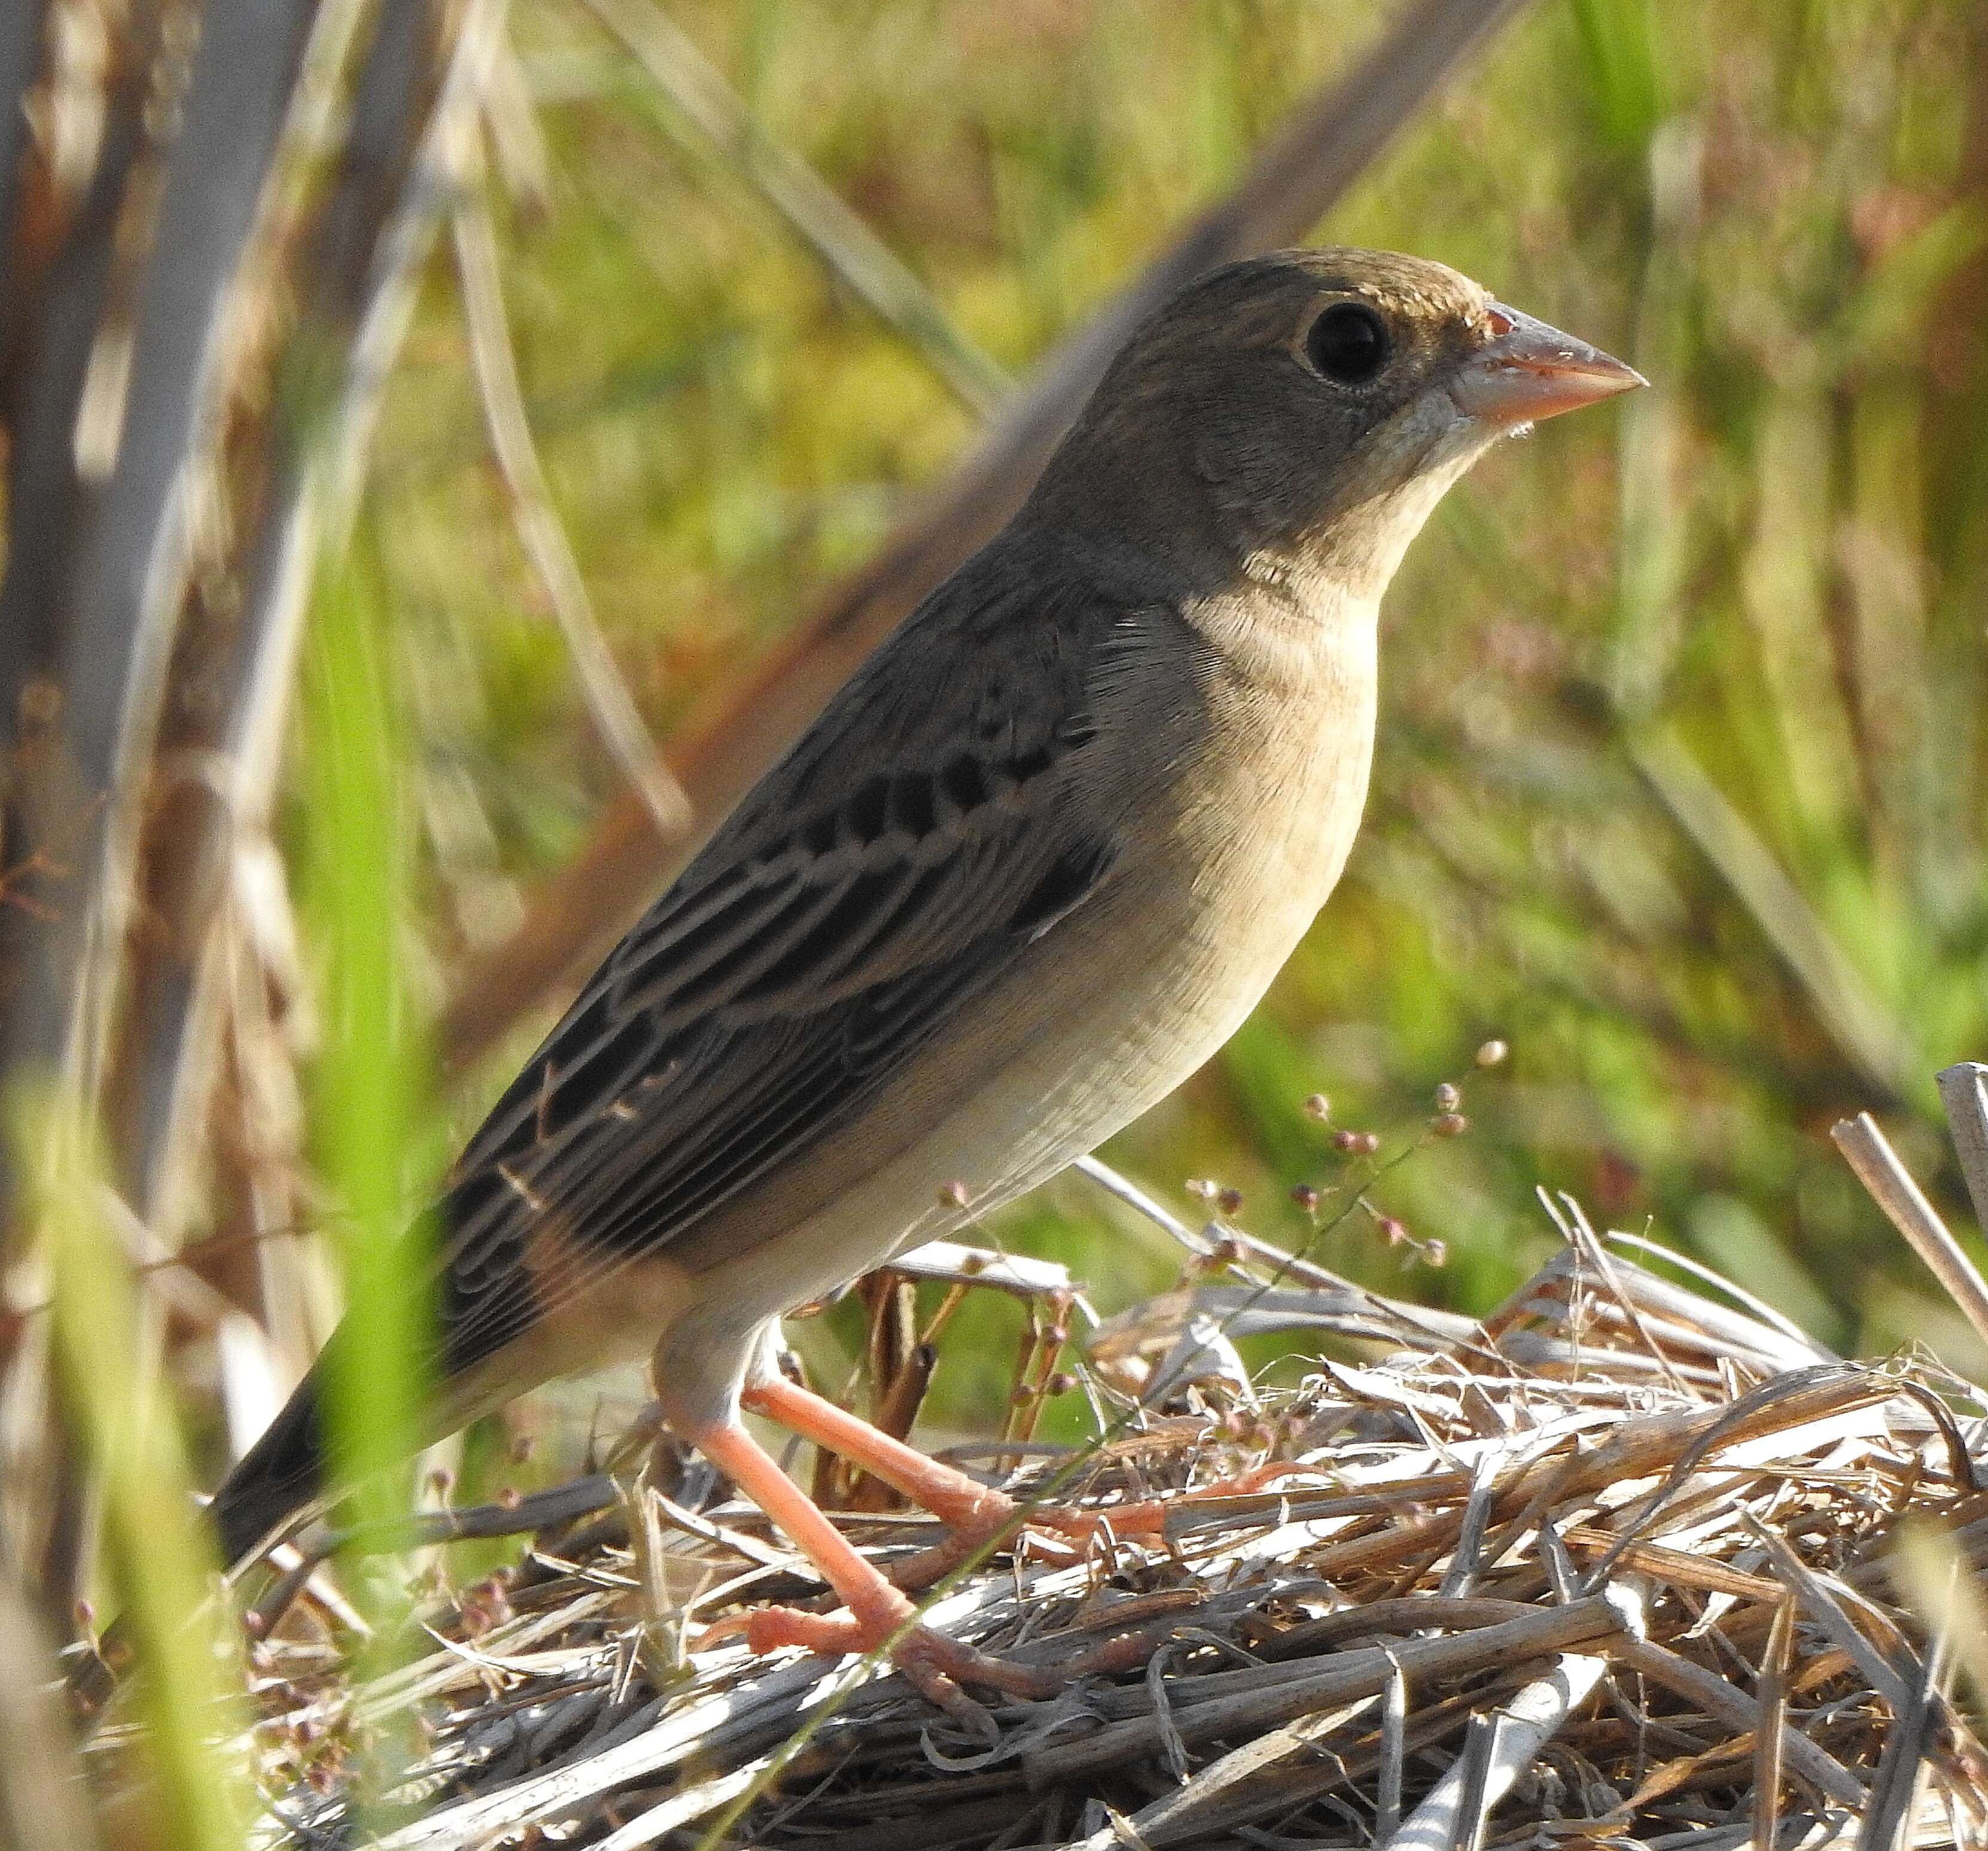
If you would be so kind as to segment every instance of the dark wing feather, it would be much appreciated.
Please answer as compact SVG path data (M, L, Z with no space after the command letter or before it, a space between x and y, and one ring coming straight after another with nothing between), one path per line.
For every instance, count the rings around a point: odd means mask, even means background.
M500 1348L560 1299L685 1233L704 1216L860 1110L968 1000L1097 889L1114 860L1111 836L1071 795L1074 758L1093 739L1084 717L1088 654L1070 638L1108 628L1046 599L974 601L972 585L953 581L958 613L925 612L880 651L615 949L499 1102L457 1166L442 1206L445 1368L458 1370ZM549 1217L561 1230L557 1273L524 1266L533 1232ZM938 685L906 668L937 648L952 672ZM838 768L854 757L875 768L852 788Z

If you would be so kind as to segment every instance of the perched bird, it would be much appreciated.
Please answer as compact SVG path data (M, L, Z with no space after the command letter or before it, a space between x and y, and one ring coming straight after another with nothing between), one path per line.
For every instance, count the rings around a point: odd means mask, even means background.
M1304 249L1231 264L1188 285L1130 338L1011 524L935 591L871 657L607 959L468 1145L439 1203L438 1436L549 1378L648 1352L664 1416L786 1530L844 1601L848 1616L762 1613L749 1638L866 1649L902 1632L911 1604L833 1528L740 1423L741 1403L846 1455L966 1532L985 1535L1013 1515L1009 1501L786 1381L770 1366L769 1340L783 1313L1040 1183L1167 1095L1219 1048L1260 997L1333 890L1361 816L1375 729L1377 605L1405 550L1446 488L1501 435L1643 383L1624 364L1507 306L1442 265L1354 249ZM231 1562L249 1555L323 1489L320 1365L219 1490L213 1509ZM921 1628L898 1637L897 1661L942 1697L964 1680L1014 1687L1013 1670Z

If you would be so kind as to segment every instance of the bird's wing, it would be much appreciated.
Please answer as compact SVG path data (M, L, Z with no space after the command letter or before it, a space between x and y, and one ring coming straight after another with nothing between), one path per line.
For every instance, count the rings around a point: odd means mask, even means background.
M489 1355L572 1295L690 1233L702 1217L860 1111L972 997L1097 891L1114 860L1111 834L1073 794L1078 758L1091 742L1087 685L1112 626L1072 613L1003 598L911 621L861 672L615 949L501 1101L455 1167L442 1208L444 1368L451 1372Z

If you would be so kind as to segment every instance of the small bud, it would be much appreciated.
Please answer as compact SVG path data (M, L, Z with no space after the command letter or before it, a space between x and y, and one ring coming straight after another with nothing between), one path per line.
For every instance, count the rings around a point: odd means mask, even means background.
M1318 1191L1309 1184L1298 1184L1290 1191L1290 1200L1301 1210L1309 1215L1317 1211L1320 1200Z
M259 1610L252 1608L244 1612L242 1620L242 1629L250 1640L257 1640L264 1637L268 1628L268 1621Z
M1182 1185L1187 1194L1202 1201L1212 1201L1219 1193L1219 1186L1212 1179L1189 1178Z
M1232 1217L1239 1213L1243 1206L1243 1197L1239 1189L1226 1186L1218 1191L1215 1199L1217 1206L1222 1214Z
M1506 1058L1510 1051L1507 1044L1502 1040L1494 1038L1483 1044L1476 1051L1476 1063L1479 1068L1489 1068L1499 1064Z
M961 1263L960 1271L969 1277L976 1276L985 1270L986 1263L985 1257L978 1252L972 1252L967 1254Z
M1432 1238L1422 1244L1422 1256L1425 1263L1432 1267L1440 1267L1447 1264L1447 1244L1439 1238Z
M1047 1392L1053 1396L1059 1396L1071 1392L1077 1386L1077 1377L1068 1372L1057 1371L1050 1376L1046 1385Z
M74 1603L73 1613L79 1629L86 1634L93 1633L95 1629L95 1612L93 1603L86 1598L79 1598Z
M1303 1109L1307 1115L1317 1121L1324 1122L1329 1120L1331 1112L1330 1101L1323 1093L1314 1093L1303 1101Z
M1232 1236L1225 1236L1215 1240L1210 1250L1209 1257L1216 1264L1231 1267L1239 1263L1243 1257L1243 1249L1241 1243Z
M1435 1135L1442 1138L1454 1138L1462 1135L1469 1128L1469 1120L1463 1114L1452 1111L1439 1113L1430 1121L1430 1129Z
M969 1206L970 1196L964 1181L955 1179L943 1185L938 1193L940 1206L963 1211Z
M1381 1218L1378 1225L1383 1238L1390 1247L1399 1245L1410 1239L1406 1225L1396 1217L1387 1216Z
M501 1508L509 1511L518 1508L522 1501L520 1494L515 1487L505 1486L500 1490L495 1501Z
M1053 1348L1060 1348L1069 1341L1069 1332L1067 1326L1059 1323L1050 1326L1044 1333L1045 1340Z
M1334 1149L1344 1152L1353 1152L1359 1150L1361 1134L1349 1129L1342 1129L1334 1132L1331 1141Z
M1357 1134L1357 1149L1361 1155L1371 1156L1378 1153L1381 1141L1378 1134L1372 1132L1365 1132Z
M1458 1110L1461 1103L1461 1095L1458 1088L1451 1082L1445 1081L1438 1085L1435 1091L1435 1103L1439 1112L1452 1113Z

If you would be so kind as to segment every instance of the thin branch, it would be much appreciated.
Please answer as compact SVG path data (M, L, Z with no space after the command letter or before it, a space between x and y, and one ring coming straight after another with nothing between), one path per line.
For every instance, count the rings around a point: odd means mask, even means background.
M487 201L479 192L471 192L457 206L453 218L455 254L471 354L492 445L511 497L518 535L547 594L577 672L590 716L607 750L648 808L659 831L681 833L691 822L691 806L681 788L663 764L601 629L536 452L521 392L502 296L499 253Z
M1216 264L1301 236L1341 197L1469 52L1516 11L1521 0L1421 0L1341 81L1323 88L1258 156L1238 187L1191 224L1131 286L1047 360L964 462L921 502L869 563L830 589L786 645L739 691L723 714L671 758L699 817L721 817L796 736L871 648L1019 506L1041 465L1131 330L1187 280ZM605 948L691 845L681 838L658 838L644 807L629 798L611 804L589 846L539 892L521 928L502 944L467 962L441 1027L444 1060L459 1068L492 1044L516 1018Z
M1855 1119L1841 1121L1831 1129L1831 1136L1866 1189L1953 1300L1981 1341L1988 1344L1988 1283L1944 1224L1869 1113L1860 1113Z
M763 137L746 108L688 36L653 0L587 0L593 12L635 59L670 102L665 118L672 127L685 127L764 197L838 279L908 341L969 409L989 416L1012 394L1013 382L1000 367L965 338L925 286L806 164Z
M1823 1026L1864 1079L1897 1101L1912 1100L1922 1095L1923 1061L1907 1030L1884 1006L1772 852L1672 730L1658 728L1629 733L1627 743L1634 764L1663 805L1713 867L1814 1003Z
M1968 1189L1979 1227L1988 1235L1988 1065L1969 1061L1946 1068L1936 1076L1959 1163Z

